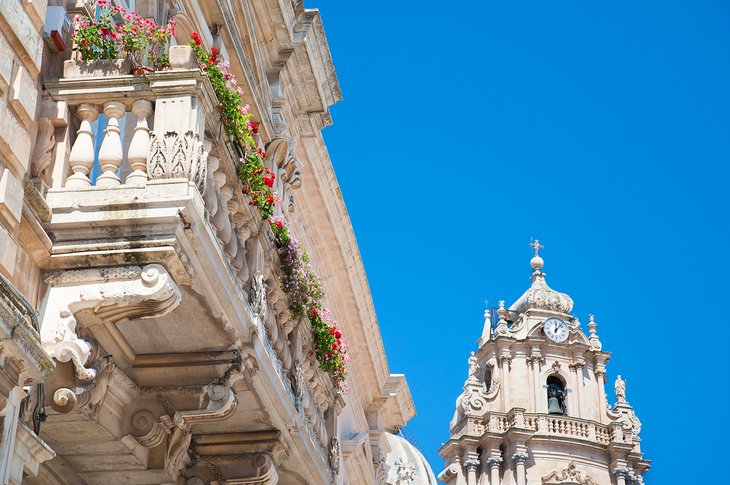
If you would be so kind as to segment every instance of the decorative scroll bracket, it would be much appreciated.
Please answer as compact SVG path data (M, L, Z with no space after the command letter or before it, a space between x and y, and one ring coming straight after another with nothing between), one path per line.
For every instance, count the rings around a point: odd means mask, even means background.
M96 376L96 370L86 367L93 350L92 343L78 336L76 314L83 310L89 310L103 322L114 323L126 320L149 318L164 315L175 309L181 300L181 292L162 265L152 264L142 268L134 266L67 271L52 273L45 279L50 287L44 309L41 327L41 340L44 351L60 362L73 362L77 379L83 382L92 381Z

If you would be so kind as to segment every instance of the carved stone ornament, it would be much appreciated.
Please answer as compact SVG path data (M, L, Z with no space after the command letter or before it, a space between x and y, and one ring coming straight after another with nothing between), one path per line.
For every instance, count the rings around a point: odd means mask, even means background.
M334 475L338 475L340 467L340 444L339 440L335 435L330 439L329 454L328 460L330 467Z
M556 471L542 478L542 485L598 485L596 482L578 470L573 462L570 462L567 468L561 471Z
M103 322L114 323L126 320L149 318L170 313L180 302L182 293L162 265L152 264L142 268L135 266L68 271L52 273L45 280L50 286L41 324L41 340L44 350L59 362L73 362L77 379L85 383L95 378L97 371L87 366L92 350L92 344L78 335L76 314L83 310L90 311Z
M395 463L397 480L396 485L405 485L413 483L415 479L416 468L412 461L406 461L402 458L398 458L400 459Z
M50 171L52 152L55 145L54 127L50 119L46 118L39 118L37 124L37 132L33 151L31 167L31 175L42 183L44 189L50 186Z
M251 288L250 297L252 312L256 315L263 321L266 319L267 299L267 289L263 274L259 271L255 272Z
M545 281L545 274L536 270L532 277L532 285L509 309L521 313L532 308L544 309L569 314L573 307L573 301L567 294L561 293L550 288Z
M183 133L168 131L161 135L155 132L151 132L150 148L148 162L148 174L150 179L175 179L182 178L190 180L197 186L202 194L205 189L205 185L207 169L207 153L204 149L202 141L198 133L189 130Z

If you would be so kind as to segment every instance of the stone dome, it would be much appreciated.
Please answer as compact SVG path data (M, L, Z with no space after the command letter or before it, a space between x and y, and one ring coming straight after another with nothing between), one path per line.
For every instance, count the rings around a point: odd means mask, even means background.
M384 483L387 485L437 485L437 481L433 472L430 466L422 454L416 447L401 436L386 432L385 434L390 450L386 456L386 463L387 475Z

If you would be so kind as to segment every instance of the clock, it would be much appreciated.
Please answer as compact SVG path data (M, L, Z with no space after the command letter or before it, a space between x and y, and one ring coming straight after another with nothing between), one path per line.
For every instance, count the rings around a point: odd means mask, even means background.
M565 342L569 335L569 329L567 324L562 320L556 317L550 317L543 322L543 326L544 332L549 339L557 343Z

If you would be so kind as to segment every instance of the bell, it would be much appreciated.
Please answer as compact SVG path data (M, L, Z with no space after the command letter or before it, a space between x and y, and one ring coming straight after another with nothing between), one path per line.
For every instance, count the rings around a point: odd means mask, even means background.
M548 413L551 414L563 414L563 411L558 398L556 397L550 397L548 400Z

